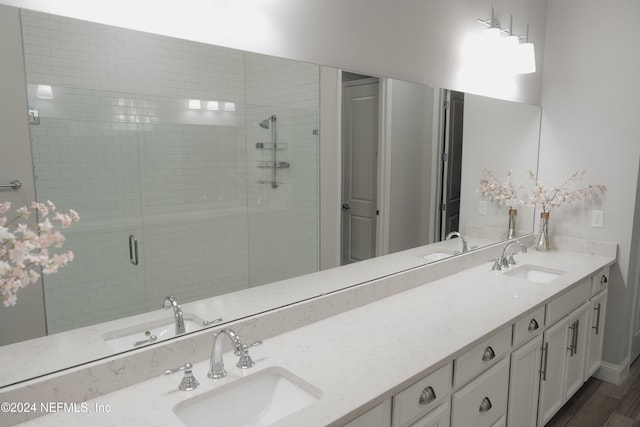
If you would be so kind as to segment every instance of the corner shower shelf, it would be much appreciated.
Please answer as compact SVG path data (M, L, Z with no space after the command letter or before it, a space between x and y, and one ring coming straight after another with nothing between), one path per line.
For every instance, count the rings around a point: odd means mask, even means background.
M274 162L270 161L259 161L257 167L262 168L267 168L271 169L275 168L278 169L282 169L289 168L290 164L288 162L284 161L278 161Z
M255 144L256 149L271 150L273 150L274 146L274 144L259 142ZM288 148L287 143L278 143L276 144L275 145L277 151L280 151L285 150Z

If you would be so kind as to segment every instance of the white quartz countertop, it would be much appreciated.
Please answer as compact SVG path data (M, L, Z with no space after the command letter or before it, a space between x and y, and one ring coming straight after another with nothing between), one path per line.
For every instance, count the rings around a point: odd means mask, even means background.
M519 264L530 264L567 272L546 284L535 283L491 271L489 263L468 269L424 285L325 319L265 340L264 344L249 350L257 366L243 372L235 367L236 357L230 353L223 355L229 375L226 379L214 381L207 378L208 360L195 362L193 371L201 386L196 391L183 392L176 390L181 376L160 376L88 401L86 407L89 413L61 412L40 417L23 424L27 426L140 426L183 426L172 409L177 403L230 383L235 379L275 366L284 368L321 391L322 395L317 402L281 421L277 426L315 426L340 425L408 386L461 354L482 338L517 319L598 270L616 262L612 257L565 251L544 253L531 251L515 256ZM100 412L95 408L110 408Z

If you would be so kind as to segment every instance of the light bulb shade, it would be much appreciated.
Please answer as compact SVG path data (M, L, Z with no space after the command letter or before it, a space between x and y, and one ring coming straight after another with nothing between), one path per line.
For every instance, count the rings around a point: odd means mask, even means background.
M196 99L190 99L188 102L188 108L191 109L200 109L201 107L201 101Z
M533 43L521 43L517 48L517 54L516 73L521 74L528 74L536 72L535 52Z
M483 30L482 34L484 38L488 39L497 40L501 37L501 32L500 28L495 27L491 27L484 30Z

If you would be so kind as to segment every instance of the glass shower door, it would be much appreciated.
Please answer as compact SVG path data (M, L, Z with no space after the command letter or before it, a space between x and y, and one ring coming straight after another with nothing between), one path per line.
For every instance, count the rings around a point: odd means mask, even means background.
M37 197L39 201L51 200L62 210L75 209L81 217L81 221L65 231L66 246L74 251L74 261L54 275L44 276L45 304L48 330L49 334L139 313L145 302L145 267L142 254L142 209L140 195L138 128L136 122L137 108L135 96L127 93L60 87L52 87L52 98L38 98L36 85L28 85L29 106L38 110L40 122L30 126ZM133 239L137 239L139 261L136 266L135 245Z

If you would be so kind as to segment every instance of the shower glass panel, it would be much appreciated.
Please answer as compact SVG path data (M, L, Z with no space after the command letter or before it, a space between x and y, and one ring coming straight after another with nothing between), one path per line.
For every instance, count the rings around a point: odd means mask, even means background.
M142 307L146 307L145 263L134 266L130 263L128 249L129 235L142 236L142 210L139 165L138 128L135 122L136 106L135 96L129 93L53 87L53 99L37 98L35 85L29 85L29 105L40 112L40 124L30 126L37 199L41 201L52 200L63 210L72 208L81 213L81 221L65 231L66 246L74 251L75 260L56 274L44 276L47 330L52 333L138 313Z
M66 232L69 247L77 258L57 274L44 277L45 303L49 334L161 308L164 297L173 294L181 303L230 292L318 270L318 152L319 66L30 11L21 11L21 17L30 108L39 109L40 123L31 125L37 199L54 201L60 210L75 209L82 219ZM258 124L271 115L277 115L278 137L283 144L276 155L291 166L278 171L278 188L258 183L271 173L258 165L271 154L256 144L267 141L269 133ZM138 265L129 260L130 235L138 244ZM52 87L37 94L40 84Z
M28 84L30 106L39 110L40 124L31 126L37 200L53 200L61 210L72 208L80 213L81 221L65 232L68 247L75 251L75 260L56 274L44 277L48 333L53 333L158 309L166 295L175 295L180 302L193 301L316 271L318 267L318 118L317 101L292 106L234 104L234 111L189 110L187 100L170 97L53 86L53 99L38 99L36 84ZM267 147L270 133L258 125L268 115L278 115L278 157L291 166L277 172L280 185L276 188L260 183L271 172L259 166L262 160L271 158L273 147ZM136 236L139 262L135 266L129 258L129 235Z

